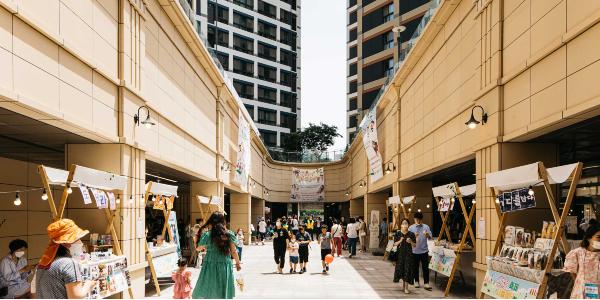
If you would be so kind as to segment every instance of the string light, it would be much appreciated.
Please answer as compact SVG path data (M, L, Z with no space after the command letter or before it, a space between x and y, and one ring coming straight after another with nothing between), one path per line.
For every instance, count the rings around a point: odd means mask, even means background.
M534 195L534 191L532 187L533 186L529 186L528 195L532 196Z
M430 204L427 204L426 207L429 208L430 208Z
M19 192L16 192L16 197L13 203L14 203L15 206L20 206L22 202L20 198Z
M495 203L499 204L500 202L498 198L496 198L495 201Z
M119 194L118 196L117 194L116 200L116 204L119 205L121 201L120 198Z
M470 202L472 202L472 204L476 204L476 200L474 199Z
M67 189L67 193L70 194L72 194L73 191L71 187L68 187Z
M42 200L46 201L48 198L48 196L45 188L44 187L43 192L41 198Z
M421 212L421 209L419 207L418 212Z
M129 199L128 204L131 206L133 203L133 195L131 195Z

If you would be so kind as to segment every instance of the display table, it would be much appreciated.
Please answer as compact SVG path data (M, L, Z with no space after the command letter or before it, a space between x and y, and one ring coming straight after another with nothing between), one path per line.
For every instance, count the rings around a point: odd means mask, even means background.
M87 295L86 299L99 299L106 298L125 291L130 285L130 280L129 273L127 269L127 260L125 256L114 256L104 259L84 261L80 263L82 276L83 280L95 280L98 282L92 291Z
M177 252L177 245L173 243L173 244L166 243L162 246L154 247L149 247L149 252L152 258L153 263L157 278L171 278L172 273L177 269L177 263L179 259L179 256Z

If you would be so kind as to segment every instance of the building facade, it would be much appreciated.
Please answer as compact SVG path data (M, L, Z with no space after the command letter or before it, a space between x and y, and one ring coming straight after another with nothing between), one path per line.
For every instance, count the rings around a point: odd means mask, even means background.
M195 7L198 32L207 38L208 44L215 52L222 66L232 80L237 93L242 99L246 108L256 124L267 147L281 147L289 134L299 129L301 124L300 81L300 0L196 0Z
M413 35L430 6L430 0L348 0L347 17L347 114L347 143L350 144L356 135L357 129L366 110L370 108L377 97L387 77L393 75L394 67L398 62L404 59Z

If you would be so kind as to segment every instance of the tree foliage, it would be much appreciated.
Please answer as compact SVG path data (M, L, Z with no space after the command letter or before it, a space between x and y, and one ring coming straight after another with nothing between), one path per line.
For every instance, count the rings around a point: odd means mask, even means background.
M338 130L337 126L321 123L318 125L309 122L309 126L303 129L300 134L301 136L301 141L302 149L306 151L312 151L319 159L326 150L334 144L334 139L342 136L336 131Z

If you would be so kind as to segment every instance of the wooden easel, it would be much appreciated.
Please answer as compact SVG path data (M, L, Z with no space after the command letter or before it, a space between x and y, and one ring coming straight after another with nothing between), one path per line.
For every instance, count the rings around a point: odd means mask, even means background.
M563 182L570 181L570 184L565 204L560 215L551 189L547 170L542 162L537 162L538 178L540 182L544 187L551 211L557 228L554 232L551 251L548 257L553 258L558 250L558 241L561 241L564 251L568 254L570 247L563 232L565 229L565 221L568 215L574 197L576 192L577 183L579 182L583 168L583 164L578 162L567 179ZM499 220L499 228L498 235L493 248L492 257L497 255L504 238L504 230L507 214L502 212L499 203L495 202L495 207ZM548 279L548 275L552 268L553 260L550 258L544 267L544 275L536 296L540 300L544 295L547 287ZM493 186L489 188L494 198L498 196L501 190L498 186ZM481 299L485 298L485 294L481 290L479 297ZM520 187L525 188L531 184L526 184Z
M462 214L465 220L465 226L458 249L455 251L456 255L444 294L446 298L450 291L451 286L453 282L457 267L460 263L460 259L464 249L467 240L467 236L469 236L474 248L475 244L475 236L471 224L474 215L476 210L476 205L475 201L468 212L463 199L463 195L459 186L455 181L454 183L447 185L454 193L454 198L457 198L462 210ZM447 235L448 241L452 241L450 233L447 225L447 221L453 206L452 202L447 212L439 211L443 221L441 230L437 240L440 241L445 234ZM435 196L439 208L442 197Z
M150 181L146 184L146 190L144 196L144 203L148 202L150 196L153 195L156 197L161 197L166 196L174 198L177 193L177 186L163 184ZM146 234L145 244L145 252L148 263L155 288L158 296L160 296L161 291L153 261L153 257L149 250L147 240L147 236ZM164 204L163 215L165 219L163 226L161 235L164 240L165 232L169 233L168 234L171 242L175 242L173 236L171 229L168 222L171 211L166 202Z
M106 191L124 191L127 186L127 177L115 175L107 172L84 167L78 165L72 164L68 172L63 170L46 167L42 165L38 165L38 172L40 176L48 197L47 201L49 205L53 220L56 221L62 219L66 207L69 194L68 190L73 183L81 184L96 189ZM120 242L114 226L114 221L116 213L116 207L113 212L109 208L105 208L104 211L107 223L105 234L110 234L115 252L119 256L123 255L120 245ZM51 184L64 186L58 209L56 208L51 187ZM131 287L129 285L128 290L130 298L134 299Z

